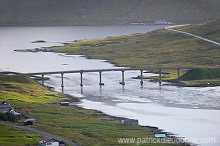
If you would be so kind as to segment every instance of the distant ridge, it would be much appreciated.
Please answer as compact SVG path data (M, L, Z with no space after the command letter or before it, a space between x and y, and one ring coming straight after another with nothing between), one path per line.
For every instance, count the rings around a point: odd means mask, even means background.
M0 25L40 25L38 26L47 25L108 25L127 24L130 22L138 22L151 23L157 20L165 20L176 24L191 23L197 23L220 18L220 0L71 0L73 1L67 0L0 0Z

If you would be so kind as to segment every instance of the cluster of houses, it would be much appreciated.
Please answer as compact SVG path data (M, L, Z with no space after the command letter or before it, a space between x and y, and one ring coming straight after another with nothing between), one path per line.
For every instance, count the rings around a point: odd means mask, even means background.
M27 115L31 114L30 109L29 107L25 106L21 108L21 113L16 112L14 109L14 107L9 104L5 102L2 102L0 105L0 113L12 113L14 116L15 114L15 116L17 120L21 120L22 116L23 113L23 115ZM36 119L34 118L30 118L32 119L28 119L23 121L25 123L23 124L27 126L29 125L33 125L33 123L34 123Z
M130 22L127 24L132 25L173 25L173 23L169 21L163 20L157 20L155 21L150 23L144 22Z
M25 106L21 108L21 113L16 112L14 109L14 107L9 104L5 102L2 102L0 105L0 113L11 113L15 115L17 119L17 120L21 120L22 114L27 115L31 114L31 111L29 107ZM65 144L59 144L61 143L57 140L53 138L51 138L47 136L44 137L38 140L38 145L41 146L48 146L46 145L55 146L65 146ZM23 122L25 126L33 125L33 123L37 120L34 118L30 118L23 121ZM66 105L69 103L65 102L62 104Z
M0 113L6 113L8 112L14 114L17 118L17 120L21 120L21 116L22 114L27 115L31 114L30 109L29 107L25 106L21 108L21 113L16 112L13 107L9 104L5 102L4 101L1 105L0 103ZM47 136L44 137L38 140L39 146L45 146L49 145L54 146L66 146L63 144L59 144L61 143L57 140L53 138L51 138ZM125 119L121 120L121 122L122 125L131 126L139 126L138 120L136 119ZM35 121L37 119L33 118L31 118L23 121L23 122L25 126L32 125ZM155 138L165 138L166 136L166 134L162 133L152 132L155 134ZM69 106L69 102L60 102L60 105L63 106Z

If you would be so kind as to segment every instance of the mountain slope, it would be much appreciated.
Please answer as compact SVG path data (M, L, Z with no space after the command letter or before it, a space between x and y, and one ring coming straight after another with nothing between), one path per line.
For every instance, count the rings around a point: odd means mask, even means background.
M156 20L165 20L170 21L174 23L196 23L220 18L220 0L151 0L82 0L76 0L72 1L68 0L52 0L54 1L46 0L0 0L0 25L104 25L121 24L125 24L129 22L144 22L148 23L153 22Z

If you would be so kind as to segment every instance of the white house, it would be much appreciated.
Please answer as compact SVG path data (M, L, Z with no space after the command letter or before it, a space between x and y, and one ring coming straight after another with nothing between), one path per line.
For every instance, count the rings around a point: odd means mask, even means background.
M166 136L166 134L155 134L155 138L165 138Z

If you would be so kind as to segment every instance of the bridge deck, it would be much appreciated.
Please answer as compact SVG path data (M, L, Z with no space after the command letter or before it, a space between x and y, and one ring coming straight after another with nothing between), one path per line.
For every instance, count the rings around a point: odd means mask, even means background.
M40 72L30 73L26 73L24 74L29 76L34 75L41 75L54 74L58 74L73 73L77 73L92 72L100 72L115 71L124 71L139 70L166 70L164 69L173 70L188 69L195 69L195 67L148 67L146 68L120 68L104 69L100 69L84 70L76 70L64 71L60 71L44 72Z

